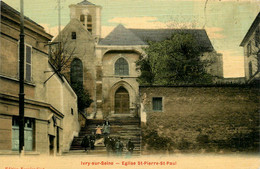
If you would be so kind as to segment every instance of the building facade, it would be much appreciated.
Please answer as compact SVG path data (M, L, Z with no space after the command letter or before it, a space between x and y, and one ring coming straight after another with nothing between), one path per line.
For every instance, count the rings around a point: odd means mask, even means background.
M258 14L253 22L244 38L241 43L240 46L244 48L244 63L245 75L247 82L251 83L257 80L259 80L260 76L259 69L260 71L260 13L258 13Z
M25 81L24 85L25 89L25 149L25 154L59 154L65 151L68 151L74 136L79 132L79 128L77 106L77 97L67 81L64 77L58 74L54 74L54 68L48 61L48 54L49 48L47 44L53 37L45 32L42 26L39 25L26 16L24 21L25 29ZM18 123L19 111L19 55L20 13L1 1L1 16L0 61L0 140L0 154L17 154L19 146L19 127Z
M171 37L172 34L178 32L184 32L193 34L198 42L204 53L203 57L212 57L212 52L216 58L217 62L208 69L210 73L223 78L222 63L222 56L216 53L209 39L205 30L193 29L129 29L120 24L105 38L100 38L101 26L101 7L85 0L77 4L70 5L71 15L71 20L61 32L60 36L65 39L70 51L76 51L70 60L68 68L63 72L72 84L75 80L83 83L84 88L88 90L91 96L94 101L87 110L87 114L92 117L101 118L112 116L135 116L138 114L139 102L139 85L136 80L140 73L137 69L136 65L136 61L146 56L143 48L148 47L148 41L161 41ZM79 68L79 74L74 73L77 68Z

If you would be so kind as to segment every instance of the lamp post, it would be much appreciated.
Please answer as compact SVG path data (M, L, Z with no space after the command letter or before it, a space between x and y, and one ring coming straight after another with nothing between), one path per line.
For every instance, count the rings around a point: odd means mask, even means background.
M24 54L25 52L24 47L25 49L24 40L24 17L23 4L23 0L20 0L20 35L19 54L20 59L19 68L19 153L21 156L23 149L24 151L24 94L25 96L24 91Z

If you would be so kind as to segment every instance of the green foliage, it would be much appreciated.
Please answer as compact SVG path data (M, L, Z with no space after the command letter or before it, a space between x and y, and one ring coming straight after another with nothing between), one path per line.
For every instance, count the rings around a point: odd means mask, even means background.
M198 146L201 148L206 148L208 146L209 140L209 136L205 134L201 134L201 132L196 138L197 143L198 141Z
M182 137L181 141L178 142L176 148L180 150L188 150L189 149L191 144L187 139L183 138Z
M149 149L158 150L171 150L171 148L173 144L172 140L168 137L162 137L158 135L157 131L153 130L149 130L145 132L145 135L144 132L142 136L143 142L145 142L147 144Z
M146 51L147 57L141 59L136 63L138 68L141 70L141 74L138 79L138 82L142 85L165 85L188 84L208 84L212 82L212 76L205 72L205 67L208 63L207 60L201 60L200 57L202 53L200 48L192 34L184 33L177 33L173 34L171 38L160 42L149 42L149 47L144 49Z
M80 83L74 83L76 84L72 84L72 88L73 88L78 98L78 108L81 112L82 111L86 108L88 108L93 101L90 97L90 95L88 91L84 89Z

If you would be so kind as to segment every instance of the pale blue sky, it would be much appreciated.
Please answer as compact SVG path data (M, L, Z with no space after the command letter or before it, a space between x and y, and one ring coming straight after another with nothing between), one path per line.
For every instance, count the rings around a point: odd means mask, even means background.
M181 28L186 27L191 28L197 28L201 29L204 25L207 32L214 47L219 53L223 53L224 67L224 77L235 77L244 76L243 59L243 49L239 45L251 24L260 10L260 0L208 0L205 11L204 8L206 0L89 0L94 4L102 6L102 29L104 37L113 27L120 23L124 24L126 27L139 28ZM57 0L24 0L25 15L45 27L47 32L54 34L57 32L58 17L57 12ZM62 8L62 15L61 22L64 27L69 21L69 10L68 6L79 2L82 0L61 0ZM8 4L19 11L20 0L3 0Z

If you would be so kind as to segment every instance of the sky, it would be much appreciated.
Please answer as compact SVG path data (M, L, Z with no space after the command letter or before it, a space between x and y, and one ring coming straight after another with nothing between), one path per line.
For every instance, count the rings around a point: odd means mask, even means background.
M224 77L244 77L243 48L239 46L243 38L260 10L260 0L88 0L91 2L102 7L101 19L102 29L102 36L105 37L116 26L120 23L129 28L141 28L145 29L168 28L184 28L205 29L216 51L223 54L223 65ZM57 5L58 0L24 0L24 11L25 15L44 27L47 32L55 36L58 31L58 11ZM81 0L61 0L61 23L62 27L66 26L70 19L69 5L83 1ZM17 10L20 11L20 0L2 0Z

